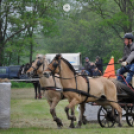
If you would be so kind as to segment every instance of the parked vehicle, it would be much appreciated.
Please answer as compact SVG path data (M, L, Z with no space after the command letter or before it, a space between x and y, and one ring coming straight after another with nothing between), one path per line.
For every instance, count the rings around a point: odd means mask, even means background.
M18 75L20 67L22 67L20 65L16 65L14 66L1 66L0 69L0 78L7 78L11 79L14 78L19 78L19 75Z

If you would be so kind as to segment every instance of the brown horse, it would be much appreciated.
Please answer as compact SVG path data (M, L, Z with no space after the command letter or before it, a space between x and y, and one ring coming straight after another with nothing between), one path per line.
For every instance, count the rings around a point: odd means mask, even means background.
M64 90L63 91L64 96L68 99L69 103L70 104L65 107L65 111L68 119L75 120L76 120L75 116L73 114L73 116L69 114L69 109L74 107L75 105L80 104L81 106L81 114L82 116L84 111L83 109L84 103L82 102L95 102L103 106L108 106L109 104L112 108L117 110L119 115L119 126L121 126L122 109L121 108L117 102L117 93L116 88L113 82L110 81L103 77L93 78L89 78L88 76L88 79L90 83L90 88L89 95L93 95L91 96L85 96L85 94L87 94L89 88L88 87L87 81L81 76L78 75L75 71L71 64L65 59L60 55L56 55L56 56L49 65L48 68L44 71L44 75L47 77L49 77L51 73L53 74L57 73L59 74L61 78L61 82ZM77 126L78 127L82 126L81 125L82 117L81 115L81 120L78 121ZM109 100L111 101L106 101Z
M44 55L38 54L36 57L36 59L32 64L31 68L27 71L27 75L33 75L33 72L34 74L36 70L39 77L40 77L39 80L41 88L45 91L44 94L44 95L48 102L50 106L50 112L53 118L53 119L57 124L58 128L61 128L63 125L62 121L57 117L55 109L57 105L59 102L59 101L63 100L64 97L62 91L60 90L64 88L62 87L60 79L56 78L54 78L51 76L48 78L44 77L43 72L44 70L48 68L48 64L47 60L46 60ZM71 121L70 128L74 128L75 127L74 125L74 121ZM72 108L71 113L73 116L74 112L74 108ZM58 89L58 91L55 90Z

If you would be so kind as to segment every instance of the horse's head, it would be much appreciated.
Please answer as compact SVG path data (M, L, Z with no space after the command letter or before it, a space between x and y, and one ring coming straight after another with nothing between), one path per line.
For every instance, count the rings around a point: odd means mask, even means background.
M25 75L27 70L32 66L30 65L32 64L28 63L24 65L21 65L19 72L18 76L19 74L19 76L24 75Z
M29 70L31 66L31 63L28 63L24 65L24 72L26 75L27 70Z
M48 66L48 67L45 71L44 69L43 75L44 73L44 76L48 77L52 75L50 74L59 74L61 69L60 63L62 58L61 54L57 54L55 57Z
M70 71L74 74L76 74L76 72L74 68L69 62L70 61L68 61L61 56L61 54L57 54L56 56L51 62L48 66L48 67L45 71L44 69L44 73L43 73L45 77L49 77L52 73L52 75L56 74L60 74L61 72L61 71L65 70L63 71L68 72L68 67Z
M29 69L30 70L27 70L26 74L30 77L34 76L35 74L35 73L39 75L39 74L43 73L43 69L44 70L46 66L46 62L48 61L45 60L45 56L41 54L38 54L36 57L35 61L34 61ZM43 66L42 68L40 67Z

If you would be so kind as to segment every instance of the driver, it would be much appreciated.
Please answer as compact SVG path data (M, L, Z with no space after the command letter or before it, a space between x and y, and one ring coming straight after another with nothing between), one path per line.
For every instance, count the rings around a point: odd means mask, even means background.
M126 83L125 81L122 83L128 84L130 83L134 74L134 42L133 44L134 37L132 33L126 33L124 36L124 42L125 46L124 51L124 55L122 59L119 59L120 64L121 62L122 67L119 71L119 75L122 75L126 72L128 72L126 79ZM119 77L118 75L117 80L122 81L122 77L120 76Z

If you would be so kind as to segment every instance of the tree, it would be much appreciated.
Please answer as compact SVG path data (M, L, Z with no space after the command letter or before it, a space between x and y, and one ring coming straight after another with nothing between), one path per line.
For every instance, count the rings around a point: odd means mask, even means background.
M80 12L70 13L68 18L60 19L57 23L57 24L59 28L59 33L58 35L54 37L50 37L46 39L45 48L51 53L62 53L67 52L72 53L77 52L81 52L83 57L87 57L87 55L90 59L90 60L94 61L96 56L101 56L104 60L104 62L108 62L108 61L111 56L111 55L115 56L115 60L119 58L121 55L121 48L122 43L113 29L107 26L108 27L106 27L100 23L104 20L99 15L94 12L89 10L88 6L83 6L82 10L78 10ZM116 51L116 55L115 54Z
M14 1L12 0L0 0L0 51L1 49L0 58L0 64L1 66L6 59L7 62L5 55L7 55L4 49L9 50L7 47L10 46L10 53L12 47L15 48L14 46L16 42L16 37L19 39L27 36L23 36L23 34L24 34L31 38L31 42L29 42L31 46L28 50L30 51L30 61L32 61L32 54L34 46L32 46L37 44L35 43L33 43L33 34L40 32L47 33L51 33L54 26L53 27L54 22L54 18L53 14L55 13L56 15L56 12L54 12L55 8L52 8L54 1L48 0L31 0L33 1L21 0ZM18 49L19 49L22 44L20 44L22 43L18 44ZM9 42L11 43L13 44L9 45ZM24 43L23 46L24 46L27 48ZM47 23L47 27L44 26L46 26L46 22ZM48 23L49 21L50 23L49 25ZM22 55L18 55L19 57ZM13 39L14 37L15 39L15 40ZM12 42L15 41L14 43ZM12 52L14 51L13 49ZM19 52L20 53L21 49ZM12 55L11 53L10 56Z
M112 0L114 1L108 0L96 0L92 1L88 1L89 6L89 10L91 10L95 12L100 15L103 19L102 24L105 26L109 26L114 29L114 30L118 35L120 38L122 37L121 32L125 33L127 32L131 32L133 31L134 15L134 0Z

